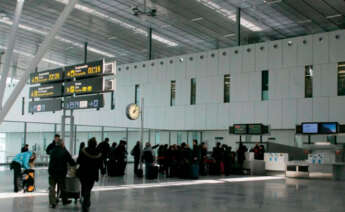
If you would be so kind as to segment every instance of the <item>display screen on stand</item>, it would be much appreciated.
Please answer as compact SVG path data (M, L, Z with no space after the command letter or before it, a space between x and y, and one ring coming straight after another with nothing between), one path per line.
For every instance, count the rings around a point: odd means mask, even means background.
M302 133L305 134L318 134L319 132L319 128L318 123L302 123Z

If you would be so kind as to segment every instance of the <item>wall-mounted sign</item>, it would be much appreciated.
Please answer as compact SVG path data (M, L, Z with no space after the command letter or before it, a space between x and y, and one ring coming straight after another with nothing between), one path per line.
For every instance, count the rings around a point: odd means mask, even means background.
M85 109L95 109L104 107L104 101L103 94L99 94L95 95L91 95L76 97L71 97L65 98L65 100L63 104L63 108L68 110Z
M61 97L62 95L62 84L60 83L56 83L58 84L51 84L43 85L35 87L31 87L29 93L30 98L46 98L57 97Z
M75 65L71 66L65 68L65 79L80 78L94 77L106 75L111 75L115 73L116 68L116 64L115 62L109 63L105 63L102 59L101 61L97 61L91 62L84 64Z
M77 95L88 94L101 93L103 92L112 91L114 87L114 81L112 80L103 79L102 77L99 77L95 78L90 78L76 81L68 82L65 83L64 92L65 96L76 94Z
M37 101L33 102L29 102L29 111L30 113L45 112L57 111L62 110L62 103L61 99L53 99L51 100Z
M32 73L30 75L30 84L50 83L55 82L62 81L63 79L63 69L59 68L61 69L57 69L40 72Z

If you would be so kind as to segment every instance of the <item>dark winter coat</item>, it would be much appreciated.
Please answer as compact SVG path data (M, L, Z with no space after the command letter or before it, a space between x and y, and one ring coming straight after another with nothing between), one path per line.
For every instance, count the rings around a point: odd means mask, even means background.
M98 181L99 179L99 170L101 166L102 160L102 154L97 151L97 149L91 149L88 147L82 150L80 155L77 160L77 162L80 166L78 170L78 176L83 182L83 180L88 181Z

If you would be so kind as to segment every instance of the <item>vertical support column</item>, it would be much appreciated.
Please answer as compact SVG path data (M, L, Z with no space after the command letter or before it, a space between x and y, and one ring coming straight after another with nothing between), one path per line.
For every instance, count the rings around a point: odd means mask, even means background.
M76 135L77 129L77 125L74 125L74 148L75 146L74 150L74 154L77 154L77 150L76 152L77 148L77 140Z
M169 131L169 147L171 144L171 131Z
M126 128L126 133L125 138L127 143L126 148L127 148L127 152L128 152L129 138L129 130L130 129ZM128 159L128 154L127 156L127 161Z
M66 110L63 110L63 114L61 120L61 139L64 140L65 140L65 126L66 122L65 124L66 118Z
M23 139L24 141L24 145L27 144L27 122L24 122L24 135Z
M104 139L105 136L104 135L104 126L102 126L101 129L101 141L104 141L105 137Z
M148 129L148 142L151 143L151 129Z
M144 98L141 98L141 106L140 110L141 118L141 129L140 142L141 140L140 149L140 166L139 166L141 170L143 168L143 164L141 159L142 157L143 151L144 135Z
M70 152L73 154L75 152L74 139L74 121L73 110L71 110L70 123Z
M152 58L152 29L150 26L148 29L148 60L151 60Z
M241 8L237 8L236 13L236 22L237 26L236 31L236 39L237 37L236 41L238 46L242 45L241 44Z
M85 42L84 45L84 63L87 63L87 52L88 54L87 50L88 46L88 42Z
M54 127L54 135L57 134L57 124L55 122Z

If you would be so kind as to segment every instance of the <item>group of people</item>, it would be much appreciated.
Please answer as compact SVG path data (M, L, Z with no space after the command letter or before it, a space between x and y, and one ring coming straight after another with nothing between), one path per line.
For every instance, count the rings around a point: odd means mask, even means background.
M219 175L223 174L228 175L236 171L241 172L243 168L243 164L245 160L245 153L249 151L246 146L241 142L237 151L233 151L231 146L218 142L211 152L208 151L207 143L198 144L197 140L193 140L193 144L192 149L188 144L184 143L180 145L157 145L153 146L148 142L146 143L142 154L140 152L140 144L139 140L130 153L134 158L134 174L141 175L139 167L140 160L144 161L145 167L149 167L156 162L159 166L159 171L169 177L194 178L193 173L196 166L198 173L203 176L208 175ZM264 147L257 145L253 150L256 155L254 159L261 159L264 152ZM157 158L155 153L154 149L157 149ZM145 174L149 171L146 169Z

